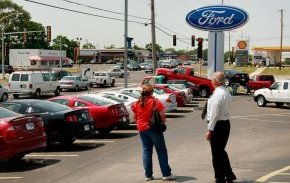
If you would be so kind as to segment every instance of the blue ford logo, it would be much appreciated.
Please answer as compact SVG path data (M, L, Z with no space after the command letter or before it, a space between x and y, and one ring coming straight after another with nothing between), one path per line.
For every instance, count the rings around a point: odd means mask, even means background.
M189 23L192 27L203 30L214 31L231 30L240 27L246 23L248 23L247 22L249 18L248 14L244 11L238 8L229 6L208 6L200 8L199 8L192 11L187 14L186 19L187 23Z

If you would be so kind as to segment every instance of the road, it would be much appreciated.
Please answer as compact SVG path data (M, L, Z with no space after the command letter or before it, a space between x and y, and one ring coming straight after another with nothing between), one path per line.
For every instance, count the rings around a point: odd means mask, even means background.
M13 163L5 162L0 162L0 183L61 183L65 182L80 183L138 183L144 182L144 173L141 160L141 145L136 127L132 125L127 129L115 130L105 138L96 135L87 139L78 139L71 148L63 148L57 145L46 149L42 152L29 153L22 161ZM251 95L239 95L233 97L233 103L231 123L232 128L227 148L233 169L238 178L238 182L248 183L253 182L290 182L290 148L289 144L290 134L290 107L278 108L273 105L261 108L254 103ZM176 182L200 183L213 182L214 178L209 143L205 140L206 124L199 116L206 99L196 98L185 107L179 108L177 112L167 114L168 128L165 135L169 156L169 161L173 171L177 176ZM144 72L132 72L129 82L130 85L138 85L144 77ZM158 179L151 182L162 182L156 154L154 152L154 176ZM88 92L97 92L106 89L112 89L108 88L94 88ZM116 89L123 86L123 79L118 79ZM75 92L62 92L62 94L71 94ZM80 91L83 93L88 91Z

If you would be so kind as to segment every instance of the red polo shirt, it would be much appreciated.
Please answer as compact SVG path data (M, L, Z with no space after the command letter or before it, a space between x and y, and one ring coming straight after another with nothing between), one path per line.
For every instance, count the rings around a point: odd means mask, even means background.
M147 98L147 103L146 101L144 107L141 107L139 100L132 105L132 110L135 114L137 119L136 118L137 127L138 131L144 131L150 128L149 126L149 122L152 116L154 105L154 98L155 97L151 96ZM156 110L159 112L165 109L162 103L157 99L156 100Z

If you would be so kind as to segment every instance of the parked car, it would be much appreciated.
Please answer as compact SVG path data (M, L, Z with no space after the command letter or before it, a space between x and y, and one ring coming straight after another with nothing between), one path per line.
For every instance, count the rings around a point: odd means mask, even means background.
M187 102L188 102L192 101L193 97L193 96L192 92L190 88L185 88L187 87L183 84L168 84L169 88L176 90L176 89L184 92L186 97Z
M59 82L60 84L60 88L61 90L65 89L69 89L77 91L80 89L83 89L88 90L88 84L87 80L82 79L80 76L67 76L63 77Z
M231 86L235 84L236 84L246 87L248 82L249 82L249 75L246 73L241 72L236 70L228 69L230 70L226 70L224 71L226 82L225 80L225 84L228 86Z
M193 61L185 61L184 60L183 65L189 65L190 66L192 62Z
M144 70L146 74L147 73L153 73L153 64L149 64L147 65L146 65Z
M246 86L247 90L247 94L248 93L252 90L255 90L263 88L270 88L271 86L275 81L274 76L272 75L254 75L252 79L250 79Z
M145 63L141 63L139 64L141 68L141 70L145 70L145 67L150 64L147 62L143 62Z
M12 65L4 65L4 74L9 73L10 74L14 72L14 69ZM0 67L0 73L2 73L2 64Z
M138 63L134 63L132 62L128 64L128 69L131 71L140 71L141 69L140 65Z
M94 125L96 129L100 134L104 135L109 134L112 130L118 126L123 123L127 123L128 120L129 122L129 116L127 111L124 106L125 105L119 104L113 104L107 101L95 97L90 94L87 94L83 95L70 95L55 97L48 100L61 104L66 105L69 107L79 109L84 109L82 108L88 109L90 114L92 117L94 121Z
M8 89L3 87L1 83L0 85L0 93L1 99L0 97L0 102L7 101L9 96L8 93L9 93Z
M290 105L290 80L282 80L280 81L276 81L275 84L274 82L270 88L265 88L256 90L254 93L254 101L257 102L257 103L259 107L263 107L266 106L267 103L275 103L277 107L282 107L285 103L289 105L288 106Z
M15 160L20 159L25 156L25 155L34 151L40 150L46 147L46 135L44 131L44 125L42 120L40 116L34 115L24 116L4 108L0 107L0 121L1 119L0 126L0 160Z
M105 87L103 86L109 85L113 87L115 83L115 78L111 76L111 75L106 72L94 72L93 74L93 78L89 78L88 80L90 88L91 87L96 86L100 86Z
M125 71L121 69L115 68L111 68L113 69L109 69L108 71L105 71L111 76L115 77L124 78L125 74ZM131 75L130 74L127 70L127 76Z
M186 80L167 80L167 84L184 84L186 88L190 88L191 90L193 95L198 95L199 93L199 87L197 85L190 82Z
M34 97L35 98L40 98L41 93L52 93L56 96L60 95L60 86L55 76L55 74L49 71L14 71L10 76L8 84L9 89L9 93L13 95L13 97L17 99L21 95L29 95Z
M112 67L120 69L124 69L124 64L122 63L117 63Z
M162 60L162 62L161 67L164 68L169 68L169 69L173 68L178 67L178 65L176 62L175 64L173 60Z
M170 112L176 110L177 110L177 106L176 97L174 94L169 94L162 91L156 90L154 90L153 96L159 99L164 106L165 108L165 112ZM124 88L119 91L122 93L130 93L134 94L138 96L140 96L142 89L141 87L138 87L134 88Z
M57 80L61 80L63 77L68 76L72 76L72 75L69 71L57 69L53 70L52 71L52 72L55 76Z
M17 100L9 101L1 103L1 106L12 111L22 114L36 114L40 115L44 123L45 131L47 135L47 141L49 145L53 142L59 142L64 145L70 145L74 142L76 138L89 136L96 132L93 124L93 120L89 114L88 109L72 109L66 106L49 101L45 100L27 99L22 100Z

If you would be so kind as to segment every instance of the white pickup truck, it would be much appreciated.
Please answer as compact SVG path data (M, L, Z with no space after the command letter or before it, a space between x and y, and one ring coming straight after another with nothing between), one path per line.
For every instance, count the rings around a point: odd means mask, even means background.
M112 86L113 87L115 83L115 78L111 76L110 75L109 73L105 72L93 72L93 76L92 78L88 78L89 85L90 87L97 86L103 86L101 87L108 85Z
M254 101L257 102L257 103L259 107L263 107L268 103L275 103L277 107L281 107L285 104L289 104L287 105L290 106L290 80L283 80L279 81L274 82L270 88L265 88L257 90L254 93Z

